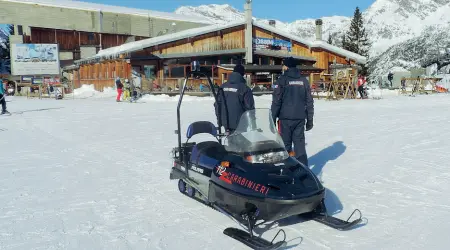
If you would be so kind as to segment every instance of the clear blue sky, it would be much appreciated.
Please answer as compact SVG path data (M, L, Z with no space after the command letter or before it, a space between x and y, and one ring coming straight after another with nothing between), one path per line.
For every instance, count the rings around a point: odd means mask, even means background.
M375 0L286 0L253 0L253 15L258 18L275 19L286 22L291 22L299 19L312 18L319 18L325 16L339 15L344 16L352 16L354 11L357 6L363 11L369 7ZM229 4L242 11L245 0L81 0L88 2L93 2L105 4L138 8L169 12L175 11L178 7L187 5L194 6L205 4ZM4 28L4 25L0 24L0 28Z
M253 16L260 18L271 19L275 19L286 22L291 22L298 19L311 18L319 18L325 16L337 15L348 16L352 16L357 5L362 11L368 8L376 0L277 0L253 0ZM196 6L204 4L229 4L242 11L245 0L81 0L83 1L94 2L106 4L148 9L167 12L173 12L177 8L181 6Z

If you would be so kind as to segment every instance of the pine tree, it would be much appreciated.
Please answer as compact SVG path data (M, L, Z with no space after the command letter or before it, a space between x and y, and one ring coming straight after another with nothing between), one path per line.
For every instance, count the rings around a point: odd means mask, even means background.
M332 42L331 33L328 38L328 43L330 44L334 44Z
M345 44L343 44L343 48L368 58L369 54L369 50L371 45L368 38L368 34L364 26L364 21L360 9L356 6L353 19L352 19L348 33L345 36ZM363 69L362 74L367 74L367 69L364 65Z
M0 29L0 41L1 39L0 48L0 74L10 73L10 44L9 35L14 33L14 26L12 25L7 25L5 29Z
M341 41L341 47L346 50L348 50L348 44L346 40L346 37L345 32L342 36Z
M0 43L0 58L3 59L9 59L10 55L10 46L9 35L14 33L14 26L12 25L7 25L4 30L0 29L0 40L1 40L3 44Z

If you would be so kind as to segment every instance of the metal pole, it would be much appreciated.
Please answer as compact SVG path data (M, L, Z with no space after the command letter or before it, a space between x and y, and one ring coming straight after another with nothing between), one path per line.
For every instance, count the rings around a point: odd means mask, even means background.
M189 76L186 76L183 86L182 90L181 91L179 100L177 108L177 130L178 138L179 156L179 161L182 162L183 162L182 146L181 141L181 133L180 114L180 110L182 101L186 87Z

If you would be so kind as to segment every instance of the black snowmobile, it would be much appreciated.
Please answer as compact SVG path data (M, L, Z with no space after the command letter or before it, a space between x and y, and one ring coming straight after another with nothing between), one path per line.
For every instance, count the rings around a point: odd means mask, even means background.
M349 220L357 210L346 221L327 215L324 199L325 195L325 189L312 171L289 155L285 148L282 140L272 119L270 109L257 109L245 112L242 116L236 130L230 135L221 132L221 124L217 127L209 121L198 121L189 125L186 133L187 141L183 144L181 140L180 109L189 76L185 78L177 108L178 146L172 150L173 156L173 165L170 175L170 180L179 179L178 184L179 191L227 215L248 229L248 232L235 228L228 228L224 230L225 234L254 249L278 249L287 245L285 232L281 228L271 242L253 235L253 228L267 222L274 221L293 216L301 216L308 219L312 219L339 230L349 229L361 221L361 212L359 218L350 222ZM208 75L201 71L198 63L194 61L191 65L191 74L195 77L203 76L207 78L213 94L217 101L217 94ZM215 137L215 141L189 142L192 137L204 133L209 134ZM284 239L275 243L274 241L280 233L284 234Z

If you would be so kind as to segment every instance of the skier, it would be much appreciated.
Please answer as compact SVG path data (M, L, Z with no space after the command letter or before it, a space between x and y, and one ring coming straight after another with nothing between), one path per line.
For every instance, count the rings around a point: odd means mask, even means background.
M401 82L401 88L402 92L406 92L406 81L405 77L402 77Z
M245 70L243 65L237 64L232 72L229 76L228 81L221 86L218 91L218 102L214 104L216 116L219 124L222 124L229 133L233 133L236 129L242 114L247 111L255 109L255 105L252 91L246 84L246 80L242 77L245 75ZM219 115L219 110L220 112L220 118Z
M124 89L126 89L123 92L122 100L126 101L130 99L131 95L131 87L128 79L125 79Z
M116 100L118 102L120 102L120 98L122 94L123 86L119 77L117 77L116 80L115 85L116 83L117 92L118 94Z
M3 82L1 82L0 91L0 102L2 106L1 116L2 115L9 115L11 114L7 111L6 106L6 101L5 99L6 95Z
M360 75L358 79L358 91L360 95L361 99L365 99L366 97L366 95L364 89L364 78Z
M390 82L390 86L392 89L393 85L392 81L393 79L393 73L391 72L389 72L388 77L388 81Z
M290 57L283 60L283 68L284 73L276 82L274 86L273 97L271 108L273 119L276 125L276 119L279 119L278 123L281 136L283 140L286 149L290 154L295 156L298 160L306 166L308 166L308 159L305 144L305 119L306 121L306 131L313 129L314 101L311 94L310 84L306 77L301 75L294 58ZM292 152L292 144L294 144L294 152Z

